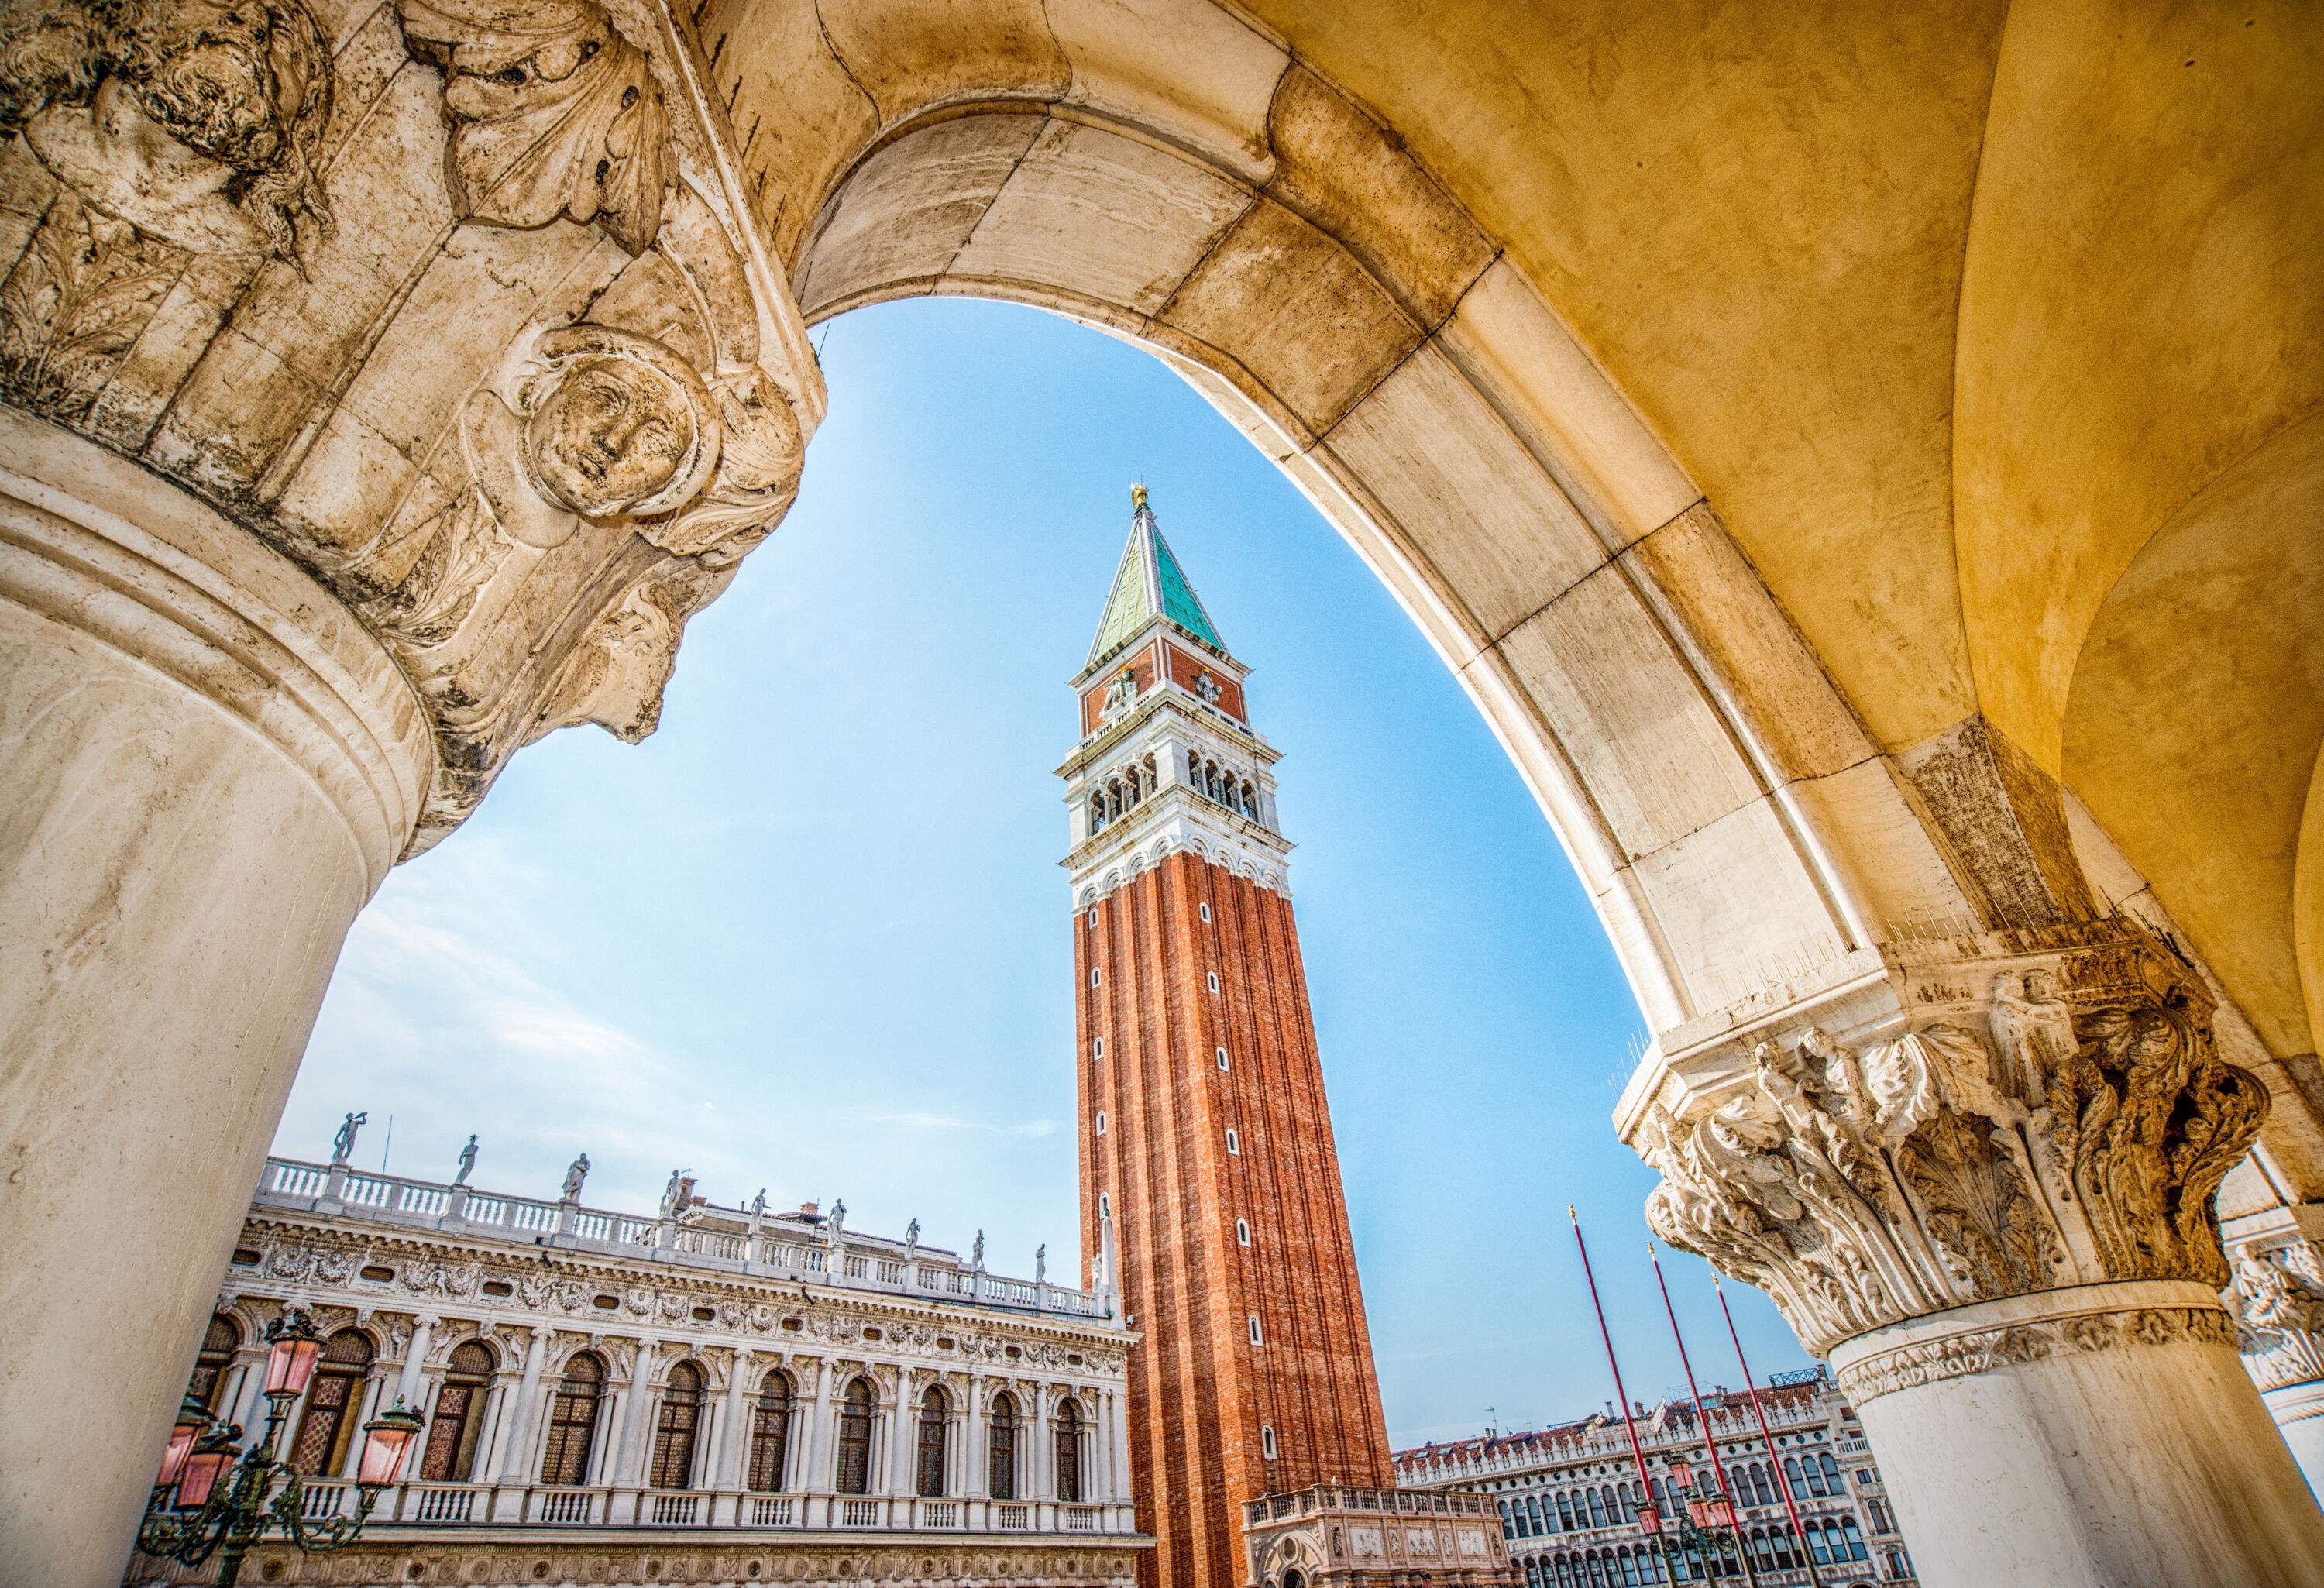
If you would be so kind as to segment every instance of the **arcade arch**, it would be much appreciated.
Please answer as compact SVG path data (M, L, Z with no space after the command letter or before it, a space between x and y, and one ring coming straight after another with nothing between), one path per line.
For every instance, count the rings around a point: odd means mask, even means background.
M12 1148L1 1466L0 1539L52 1581L103 1580L106 1546L24 1539L56 1504L70 1540L117 1538L186 1364L131 1336L102 1362L42 1288L171 1289L153 1338L190 1341L345 928L390 863L448 832L521 743L569 723L648 733L680 631L780 508L825 398L803 336L808 320L908 293L973 293L1038 304L1144 343L1203 391L1305 489L1410 611L1509 749L1591 891L1656 1038L1616 1123L1665 1172L1658 1225L1776 1295L1803 1334L1855 1377L1932 1580L2001 1575L1938 1510L1948 1469L2058 1498L2045 1539L2124 1581L2222 1582L2315 1566L2313 1502L2273 1457L2209 1292L2227 1278L2205 1204L2273 1100L2253 1210L2324 1191L2313 1037L2319 900L2313 660L2288 595L2313 581L2324 309L2304 283L2324 216L2316 190L2318 32L2189 14L2152 29L1985 5L1913 31L1872 6L1738 8L1651 30L1589 5L1455 10L1422 23L1390 2L715 0L629 39L585 3L566 14L671 122L668 182L637 180L628 124L586 192L446 186L473 121L440 88L466 70L456 17L309 8L354 114L327 152L309 105L260 106L341 191L331 234L275 230L85 391L19 383L1 420L9 552L0 922L28 946L0 974L24 1131ZM1909 1367L2046 1331L2210 1390L2213 1424L2172 1422L2184 1395L2088 1407L2048 1359L1991 1362L2067 1446L2114 1452L2125 1490L2176 1494L2160 1459L2211 1461L2256 1508L2236 1552L2187 1553L2200 1519L2155 1506L2135 1537L2091 1533L2054 1474L1962 1460L1946 1390ZM2163 1116L2213 1121L2208 1150L2173 1151L2166 1201L2064 1214L2040 1183L2042 1095L1998 1095L2007 1059L2125 1026L2189 1057ZM587 360L735 434L613 514L476 478L473 397L524 405ZM1875 1192L1841 1228L1783 1192L1725 1178L1702 1132L1720 1108L1780 1180L1789 1149L1843 1125L1918 1190L1974 1179L2003 1212L1973 1252ZM1834 1080L1861 1053L1922 1067L1928 1085L1868 1127ZM30 1452L69 1432L122 1490L49 1491ZM24 161L8 212L41 216L74 173ZM95 1372L124 1393L97 1429L60 1387ZM2107 1286L2103 1327L2043 1311ZM2187 370L2191 400L2158 416L2150 393ZM120 1232L92 1272L73 1232ZM2250 783L2249 819L2197 833ZM2208 598L2246 620L2227 645Z

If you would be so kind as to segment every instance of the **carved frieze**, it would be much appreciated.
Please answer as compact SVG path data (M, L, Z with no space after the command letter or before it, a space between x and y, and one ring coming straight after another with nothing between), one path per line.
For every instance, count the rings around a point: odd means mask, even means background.
M1742 1074L1678 1105L1653 1103L1637 1131L1637 1146L1665 1177L1647 1202L1648 1221L1662 1236L1769 1292L1812 1351L1886 1324L1957 1306L2079 1283L2169 1279L2226 1283L2212 1194L2257 1132L2268 1103L2259 1079L2220 1060L2211 1041L2209 1001L2190 971L2134 927L2061 933L2037 949L1918 968L1899 1017L1850 1046L1814 1026L1755 1041Z
M1840 1370L1839 1381L1858 1405L1894 1391L2079 1352L2101 1351L2129 1344L2164 1344L2190 1340L2217 1344L2233 1344L2236 1332L2229 1319L2215 1310L2188 1307L2154 1307L2018 1324L1906 1345L1872 1355Z
M0 0L0 398L116 449L205 498L319 578L391 649L430 716L438 760L413 852L463 819L516 748L559 727L594 722L631 741L651 732L684 626L788 510L824 395L795 303L756 252L723 140L667 14L640 11L632 38L594 0L398 0L334 42L303 0Z

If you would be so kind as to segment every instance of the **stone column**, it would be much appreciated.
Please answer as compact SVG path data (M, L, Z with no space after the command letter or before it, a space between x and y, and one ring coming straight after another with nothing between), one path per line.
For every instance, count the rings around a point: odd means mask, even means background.
M548 1329L535 1328L526 1353L520 1383L502 1441L497 1467L498 1480L503 1483L522 1483L527 1476L540 1399L540 1390L549 1337Z
M827 1494L831 1487L831 1453L834 1436L831 1404L832 1364L828 1359L818 1359L816 1364L816 1382L811 1403L806 1464L799 1488L807 1494ZM827 1510L828 1500L819 1502Z
M0 1312L10 1338L0 1382L0 1556L23 1580L76 1585L116 1579L252 1188L346 928L410 836L433 759L416 697L390 657L313 579L191 497L115 455L13 411L0 411L0 1111L12 1123L0 1148Z
M1622 1130L1665 1177L1646 1209L1657 1232L1770 1293L1811 1350L1828 1357L1863 1420L1929 1588L2013 1584L2190 1588L2324 1582L2324 1520L2236 1353L2213 1194L2259 1131L2268 1096L2257 1077L2218 1057L2208 992L2187 965L2137 926L2116 919L1867 951L1823 976L1821 992L1655 1057L1624 1099Z
M441 1320L433 1315L422 1315L416 1318L407 1346L397 1385L396 1395L407 1406L416 1410L420 1405L420 1388L426 1358L434 1329Z
M2286 1218L2282 1231L2242 1243L2236 1251L2233 1282L2225 1298L2236 1319L2244 1363L2313 1492L2324 1492L2324 1251ZM2312 1212L2304 1207L2285 1212L2288 1215Z
M907 1497L914 1493L913 1473L917 1445L917 1409L913 1401L915 1373L907 1367L899 1370L891 1422L892 1433L888 1491L891 1496Z
M1112 1497L1117 1504L1128 1506L1132 1499L1129 1466L1130 1456L1126 1412L1127 1389L1116 1388L1108 1391L1109 1438L1111 1454L1110 1467Z
M748 1449L748 1388L752 1357L751 1347L733 1347L729 1366L729 1381L706 1486L715 1491L712 1503L715 1511L724 1507L729 1526L733 1524L740 1503L734 1497L743 1489Z

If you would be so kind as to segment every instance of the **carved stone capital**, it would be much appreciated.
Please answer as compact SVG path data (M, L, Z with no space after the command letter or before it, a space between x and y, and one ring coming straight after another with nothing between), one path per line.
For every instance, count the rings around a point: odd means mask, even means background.
M208 504L317 577L378 640L419 693L436 760L408 854L425 848L466 816L517 748L558 727L592 721L632 742L652 731L683 627L787 511L825 398L796 303L754 236L727 125L665 6L587 0L398 0L335 41L307 0L0 0L0 32L16 42L0 98L0 399L100 443Z
M2228 1281L2212 1199L2220 1180L2256 1135L2268 1103L2260 1081L2218 1058L2211 1039L2211 1001L2190 967L2137 927L2111 921L1884 949L1868 974L1682 1056L1628 1122L1628 1139L1665 1177L1646 1205L1650 1223L1666 1239L1768 1292L1812 1351L1900 1320L2010 1296L2109 1281L2182 1279L2216 1289Z
M2247 1370L2263 1392L2324 1380L2324 1253L2310 1240L2294 1239L2272 1246L2255 1242L2239 1246L2235 1253L2232 1280L2221 1297L2236 1325L2237 1340Z

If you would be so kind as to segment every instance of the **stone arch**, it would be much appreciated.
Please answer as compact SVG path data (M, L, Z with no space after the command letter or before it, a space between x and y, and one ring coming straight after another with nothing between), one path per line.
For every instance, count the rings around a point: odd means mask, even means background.
M1830 963L1875 940L1883 922L1957 909L1951 879L1854 717L1695 488L1485 233L1354 101L1213 6L1165 0L1144 26L1204 41L1209 85L1161 84L1139 39L1083 34L1087 17L1011 33L1006 4L873 29L826 6L828 43L754 33L762 9L733 0L703 19L736 115L786 156L768 171L773 245L810 320L899 296L962 293L1035 304L1141 343L1196 386L1299 485L1401 601L1507 744L1588 887L1650 1024L1658 1031L1756 992L1772 974ZM780 78L758 77L773 49L787 58ZM825 76L863 85L820 99Z

